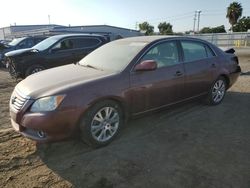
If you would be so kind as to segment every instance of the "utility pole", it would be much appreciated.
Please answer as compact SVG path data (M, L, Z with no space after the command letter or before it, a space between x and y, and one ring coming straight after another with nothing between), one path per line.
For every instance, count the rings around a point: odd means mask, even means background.
M197 12L195 11L194 19L193 32L194 34L195 32L196 20L197 13L196 15Z
M137 30L138 26L138 22L136 22L135 26L135 30Z
M50 21L50 15L48 15L49 26L51 24Z
M198 22L197 31L199 34L199 30L200 20L200 15L202 11L201 10L197 10L198 16Z

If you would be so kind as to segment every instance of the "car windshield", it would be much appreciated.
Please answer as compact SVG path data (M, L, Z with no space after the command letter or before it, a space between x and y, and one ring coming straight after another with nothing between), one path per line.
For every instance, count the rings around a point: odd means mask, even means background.
M37 51L42 51L47 49L58 41L58 38L56 37L52 37L48 38L44 40L32 47L34 49L39 50Z
M26 38L15 38L17 39L13 39L10 43L7 44L10 46L15 46L23 40Z
M148 43L142 42L135 42L120 40L116 40L118 41L111 42L99 48L88 55L79 62L80 65L93 68L104 70L109 70L119 72L121 72L132 60L147 44Z

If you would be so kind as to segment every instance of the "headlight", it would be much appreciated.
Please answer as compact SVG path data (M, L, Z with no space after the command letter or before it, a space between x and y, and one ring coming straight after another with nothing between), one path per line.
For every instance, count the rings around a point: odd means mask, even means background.
M39 99L34 102L30 110L32 112L36 112L51 111L55 110L60 104L64 98L66 96L64 95L57 95L59 96L54 96L44 97Z

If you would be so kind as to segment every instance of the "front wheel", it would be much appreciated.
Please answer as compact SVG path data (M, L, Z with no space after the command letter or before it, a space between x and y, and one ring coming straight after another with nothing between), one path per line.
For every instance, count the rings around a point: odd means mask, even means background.
M226 91L226 82L224 78L223 77L219 77L212 85L209 92L207 99L208 104L212 105L216 105L221 103L225 95Z
M41 71L45 69L43 66L39 65L32 65L32 66L28 68L25 74L25 77L30 76L28 75L34 74Z
M82 120L80 124L81 136L83 140L84 141L88 144L94 147L100 147L108 144L116 137L120 130L122 126L123 122L123 116L121 108L117 103L111 100L105 100L94 105L91 109L87 111Z

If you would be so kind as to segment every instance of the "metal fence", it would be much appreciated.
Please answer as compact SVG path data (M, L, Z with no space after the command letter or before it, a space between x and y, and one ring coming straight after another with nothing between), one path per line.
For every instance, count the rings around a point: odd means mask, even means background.
M221 33L205 34L201 34L189 35L189 36L202 39L210 42L218 46L225 47L245 47L250 46L250 32L238 32L236 33Z

